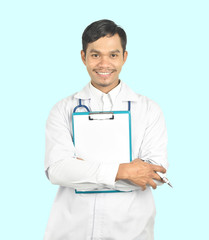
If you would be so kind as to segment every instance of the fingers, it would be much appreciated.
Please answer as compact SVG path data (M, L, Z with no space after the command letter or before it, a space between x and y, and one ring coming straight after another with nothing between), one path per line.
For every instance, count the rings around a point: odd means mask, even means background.
M166 173L166 169L164 167L156 165L151 165L151 166L153 170L153 171L157 172Z
M154 171L152 178L153 179L160 181L162 180L160 176L155 172Z
M156 189L157 187L157 185L151 178L148 183L153 189Z
M135 184L139 186L140 186L143 191L145 190L147 186L151 186L154 189L158 188L157 187L157 185L154 180L157 180L163 182L161 178L158 174L157 172L162 173L166 173L166 169L165 168L161 166L148 163L143 161L139 159L134 159L129 165L129 175L128 173L129 178L128 179Z
M148 184L142 185L141 184L141 189L142 191L146 190L146 187L149 186L150 186L154 189L158 188L157 187L157 184L151 179L146 183Z

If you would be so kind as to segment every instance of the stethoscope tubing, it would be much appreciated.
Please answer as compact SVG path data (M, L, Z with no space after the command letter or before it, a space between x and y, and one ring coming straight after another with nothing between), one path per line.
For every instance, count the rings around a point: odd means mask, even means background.
M78 108L84 108L88 111L86 112L90 112L89 108L85 105L83 105L81 99L79 99L79 104L74 108L73 113L75 113ZM131 111L131 101L128 101L128 111Z

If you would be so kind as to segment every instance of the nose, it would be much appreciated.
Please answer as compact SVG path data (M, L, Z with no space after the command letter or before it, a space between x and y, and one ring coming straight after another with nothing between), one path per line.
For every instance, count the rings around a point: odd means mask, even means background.
M110 66L109 58L106 56L102 56L100 59L100 61L98 65L100 67L105 68Z

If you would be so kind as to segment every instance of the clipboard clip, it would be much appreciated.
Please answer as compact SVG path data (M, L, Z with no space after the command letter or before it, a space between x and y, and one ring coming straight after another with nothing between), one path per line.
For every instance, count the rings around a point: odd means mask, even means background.
M93 112L89 113L89 120L114 120L114 113L112 112Z

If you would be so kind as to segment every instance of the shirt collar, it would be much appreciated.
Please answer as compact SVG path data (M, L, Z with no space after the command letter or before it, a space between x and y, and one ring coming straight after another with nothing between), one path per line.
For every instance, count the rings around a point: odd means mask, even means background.
M89 88L91 95L95 97L96 99L101 100L102 96L103 96L103 92L102 92L93 86L91 82L89 84Z
M101 98L105 95L109 95L109 98L110 96L112 102L115 102L116 98L118 95L121 89L121 82L113 89L109 92L107 93L108 94L104 93L93 86L91 82L90 81L89 86L90 92L92 93L94 97L96 97L97 100L101 100Z
M123 101L138 101L139 95L138 95L133 91L122 81L120 81L120 84L109 92L110 95L112 91L113 96L115 96L120 95L118 96ZM90 89L90 84L92 83L88 83L80 92L76 93L74 97L78 99L90 99L92 98L92 88ZM97 94L98 97L100 93L97 92L99 92L103 93L97 89L96 88L92 85L93 89L94 87L95 89L93 90L96 95ZM95 92L94 90L96 89L96 91ZM101 96L100 97L101 99Z

